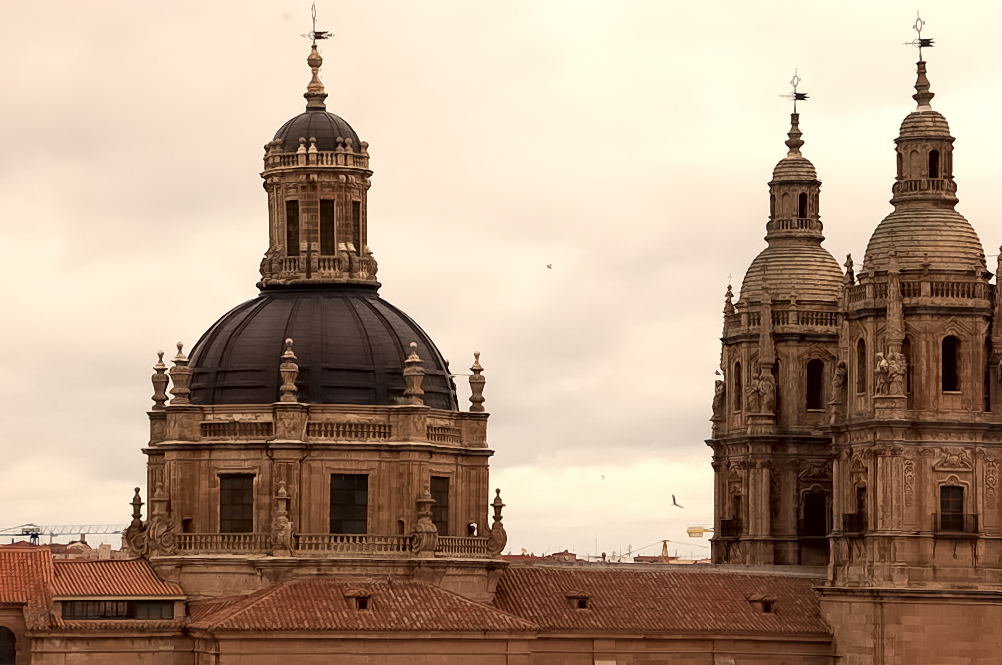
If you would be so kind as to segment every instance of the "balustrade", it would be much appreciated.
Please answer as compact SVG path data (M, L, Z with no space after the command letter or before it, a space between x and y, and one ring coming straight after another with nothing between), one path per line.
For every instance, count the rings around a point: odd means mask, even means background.
M429 425L426 432L428 441L438 443L452 443L459 444L462 440L461 430L459 428L446 426L437 426Z
M200 422L200 433L202 438L211 439L266 439L274 436L274 423L269 421L229 421L213 422Z
M263 533L182 533L176 535L176 541L179 552L262 552L270 548L270 535Z
M470 557L489 557L493 556L489 550L489 538L483 537L439 536L437 545L436 552L445 555L454 555Z
M297 551L321 552L339 554L373 554L404 553L410 552L411 542L411 537L403 535L347 534L299 534L296 538L296 547Z
M392 425L385 423L357 422L336 422L320 421L318 422L309 422L307 426L307 439L362 440L385 440L392 437Z

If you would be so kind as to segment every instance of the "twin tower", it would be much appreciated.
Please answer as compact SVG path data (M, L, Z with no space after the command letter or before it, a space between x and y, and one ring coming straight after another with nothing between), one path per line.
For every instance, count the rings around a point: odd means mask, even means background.
M819 182L814 166L803 155L797 113L793 114L787 154L773 171L765 247L748 268L736 303L728 286L724 311L721 371L713 403L712 434L715 504L714 562L723 563L828 566L822 594L837 634L848 625L902 624L878 614L894 604L894 612L922 615L916 607L951 597L963 604L991 602L1002 588L1002 492L998 486L1002 449L1002 305L979 238L967 220L957 212L952 138L946 118L934 110L925 61L917 62L916 108L903 119L896 142L896 175L892 188L893 211L874 229L859 268L847 257L844 270L822 246ZM967 630L959 620L955 640ZM844 602L863 598L872 604Z

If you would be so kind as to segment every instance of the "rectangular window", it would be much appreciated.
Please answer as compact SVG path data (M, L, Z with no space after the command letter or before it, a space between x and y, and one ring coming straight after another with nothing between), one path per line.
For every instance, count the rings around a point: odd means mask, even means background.
M250 474L228 474L219 476L220 488L219 510L220 520L220 533L253 533L253 492L254 476Z
M360 253L362 252L361 235L361 201L352 201L352 234L353 242L357 251Z
M300 241L299 204L298 200L286 200L286 252L287 256L299 256L300 250Z
M104 600L102 601L62 601L62 617L69 620L118 619L139 619L143 620L156 619L174 619L174 601L144 600L112 601Z
M432 476L430 484L431 497L435 502L432 507L432 519L436 526L440 535L449 535L449 489L450 481L449 477Z
M331 477L330 532L340 534L363 534L368 532L367 523L368 495L368 474L333 474Z
M320 246L322 255L334 255L336 247L335 240L335 200L323 199L320 202Z
M961 486L953 486L945 485L940 487L940 499L941 529L945 531L955 531L960 532L965 531L964 526L964 488Z

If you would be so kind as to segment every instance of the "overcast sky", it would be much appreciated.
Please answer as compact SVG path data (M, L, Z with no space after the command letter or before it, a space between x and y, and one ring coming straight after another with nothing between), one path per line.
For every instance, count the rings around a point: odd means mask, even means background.
M719 348L722 296L730 274L737 287L750 260L763 246L771 168L784 154L790 104L781 97L796 66L812 99L801 107L804 150L823 180L821 208L829 250L841 261L852 250L859 266L869 233L888 211L897 126L913 106L913 2L722 2L539 0L319 0L319 26L336 32L322 47L329 109L345 118L370 145L369 240L380 263L381 294L422 324L457 369L482 351L493 458L492 484L502 488L512 549L611 552L668 539L685 554L707 552L685 536L685 526L713 521L708 418ZM3 257L0 375L0 524L126 523L132 487L143 482L152 361L179 339L190 345L227 309L255 295L258 262L267 245L266 200L259 176L264 142L304 105L309 4L299 2L5 2L0 28L0 241ZM955 137L960 205L993 256L1002 236L997 193L1002 134L996 130L1002 91L995 52L1002 5L971 2L929 7L924 17L937 46L927 54L935 107L947 116ZM670 508L671 493L686 508Z

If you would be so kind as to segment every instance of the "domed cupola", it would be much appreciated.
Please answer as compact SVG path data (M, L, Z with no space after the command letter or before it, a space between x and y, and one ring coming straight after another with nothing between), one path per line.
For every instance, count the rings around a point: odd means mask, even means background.
M277 401L281 382L280 366L284 339L294 339L299 369L297 385L301 402L324 404L387 405L403 403L405 387L403 368L413 341L424 368L424 402L433 408L457 410L456 391L445 360L430 338L410 317L378 296L377 263L368 245L367 193L370 183L368 145L345 120L326 110L327 93L318 75L323 62L314 40L307 62L313 74L305 92L306 110L285 123L265 147L263 178L269 201L269 245L260 265L260 296L229 311L204 334L191 353L193 376L190 399L197 404L259 404Z
M861 278L864 282L869 275L895 268L902 271L923 270L986 273L986 265L982 244L969 222L955 210L957 200L953 168L953 138L946 119L931 107L932 94L926 72L926 63L921 59L917 64L916 92L913 96L918 106L902 122L896 142L897 171L890 201L895 208L874 230L867 247Z
M766 292L773 298L779 297L787 299L792 295L804 300L834 302L838 299L842 281L842 272L837 262L820 244L824 240L819 212L819 193L821 184L813 164L801 154L801 149L804 144L799 126L799 115L795 110L791 115L791 126L786 143L789 154L777 163L770 183L770 211L766 239L768 246L753 260L746 273L741 288L740 298L743 303L760 301Z

